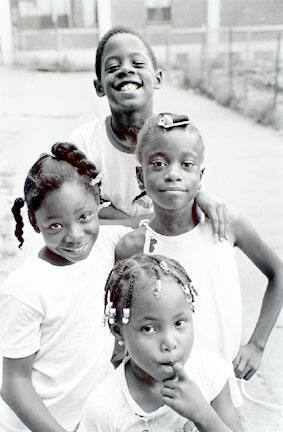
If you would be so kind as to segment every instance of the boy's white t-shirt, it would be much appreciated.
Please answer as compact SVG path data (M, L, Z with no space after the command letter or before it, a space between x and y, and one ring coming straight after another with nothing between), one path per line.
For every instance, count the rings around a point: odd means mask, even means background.
M189 420L181 416L166 405L160 407L160 408L149 413L144 411L135 401L130 394L125 375L125 360L109 377L95 388L87 401L83 410L81 422L78 432L139 432L143 431L152 432L179 432L183 431L184 424ZM217 397L222 390L227 381L230 371L229 365L214 353L207 350L203 350L193 349L192 353L185 366L185 370L189 377L197 384L205 399L210 402ZM185 431L191 431L196 430L191 421Z
M129 228L118 226L102 226L95 244L88 258L68 266L54 266L36 257L26 260L22 266L8 276L1 291L0 302L1 350L4 357L15 359L29 356L36 353L32 371L32 383L36 391L57 421L68 431L72 431L78 422L83 404L94 386L107 376L112 369L110 361L114 344L114 340L107 326L102 325L103 311L104 286L108 275L114 264L114 248L121 237L129 232ZM0 431L12 432L28 430L4 401L0 398Z
M152 204L149 198L145 200L139 200L133 203L134 198L141 194L136 177L136 167L138 164L135 154L126 151L122 151L116 138L112 131L110 124L110 116L92 120L83 124L75 129L70 135L69 140L79 147L96 166L99 171L103 174L101 189L101 195L104 200L111 202L114 207L122 211L131 217L147 215L153 212Z

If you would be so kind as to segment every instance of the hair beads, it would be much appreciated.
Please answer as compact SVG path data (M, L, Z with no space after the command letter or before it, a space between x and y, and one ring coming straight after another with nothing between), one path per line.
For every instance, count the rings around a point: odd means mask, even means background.
M105 288L105 302L104 306L105 322L112 324L119 321L126 325L130 320L130 312L132 303L133 295L136 289L140 290L145 289L148 285L147 280L155 281L152 288L153 296L158 298L162 293L162 276L169 277L179 285L182 291L193 312L194 297L197 293L193 286L190 278L183 267L176 261L160 255L153 255L137 254L129 258L118 262L109 275Z

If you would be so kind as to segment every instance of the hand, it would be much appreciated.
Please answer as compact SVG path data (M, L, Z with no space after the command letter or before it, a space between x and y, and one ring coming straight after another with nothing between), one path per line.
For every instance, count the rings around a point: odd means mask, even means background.
M234 369L236 377L243 379L248 380L255 374L259 367L263 353L263 349L259 347L253 342L249 342L248 344L241 346L239 351L236 357L233 362Z
M229 227L230 219L228 210L225 204L222 202L211 199L205 192L199 192L197 195L195 200L197 205L196 210L200 222L204 222L205 216L211 221L214 236L221 241L228 239Z
M183 367L180 363L176 363L173 367L175 373L174 377L163 381L163 385L161 391L163 403L170 407L182 416L194 422L195 423L199 421L199 416L209 410L210 406L203 396L195 382L188 377Z

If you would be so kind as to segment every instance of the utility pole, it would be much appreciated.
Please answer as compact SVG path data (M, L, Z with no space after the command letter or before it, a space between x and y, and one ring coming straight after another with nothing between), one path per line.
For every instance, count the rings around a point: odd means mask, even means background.
M11 17L11 13L10 0L0 0L0 36L1 48L3 64L8 66L13 64L14 60L13 45L12 22Z
M98 21L99 39L106 32L110 29L112 25L111 14L111 0L97 0L97 7Z
M207 53L210 58L214 56L217 52L219 40L220 17L221 0L207 0Z

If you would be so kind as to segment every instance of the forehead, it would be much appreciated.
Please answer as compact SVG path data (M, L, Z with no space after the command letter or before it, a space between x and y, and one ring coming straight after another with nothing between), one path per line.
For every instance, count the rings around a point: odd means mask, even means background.
M153 292L156 282L154 277L152 281L145 281L146 287L138 286L134 289L131 311L131 316L135 316L135 319L141 320L146 317L151 317L157 319L170 320L171 317L176 316L176 314L185 313L190 313L190 308L180 285L170 277L163 277L161 279L161 289L160 294L157 298Z
M132 34L128 33L122 33L111 36L105 45L103 53L102 60L104 62L110 57L118 57L133 54L141 54L151 60L149 53L145 45L142 40L141 40L136 36Z
M87 204L91 203L95 203L95 199L93 194L88 190L87 190L83 184L76 182L64 182L59 188L49 192L43 200L37 212L42 218L47 218L53 215L62 216L66 217L76 211L76 210L84 208Z
M200 138L197 133L185 131L184 129L176 129L178 128L167 131L161 131L151 141L150 145L146 145L143 152L143 159L144 157L148 158L158 153L164 154L172 156L177 157L184 154L188 154L192 156L199 161L203 161L204 152L203 145Z

